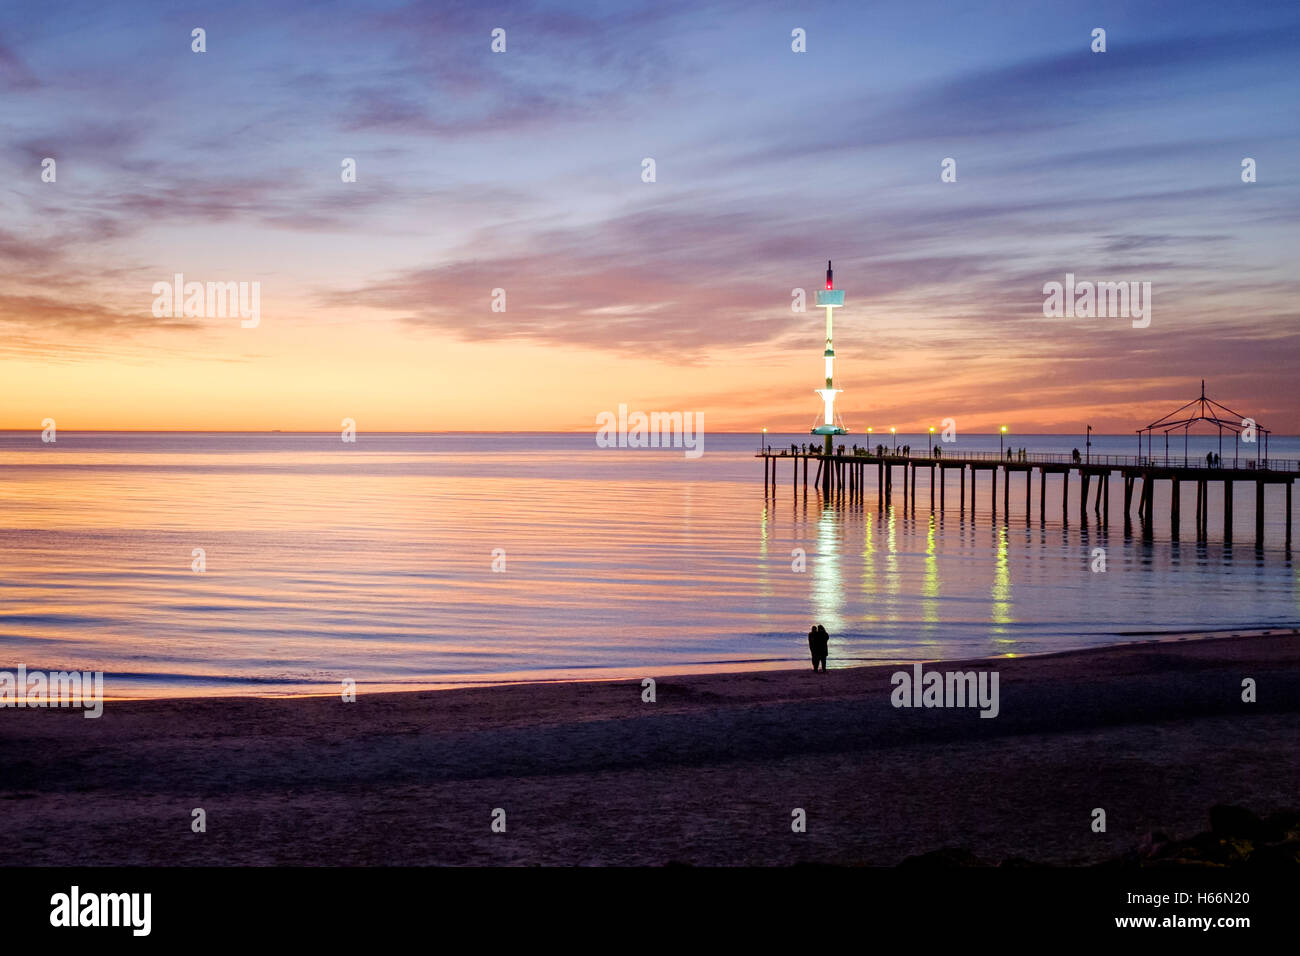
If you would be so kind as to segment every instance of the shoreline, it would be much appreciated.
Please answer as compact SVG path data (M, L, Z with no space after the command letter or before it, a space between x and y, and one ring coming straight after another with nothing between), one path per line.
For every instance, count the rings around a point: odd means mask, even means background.
M982 860L1024 859L1050 865L1087 866L1123 855L1156 830L1179 838L1204 831L1211 805L1241 804L1261 816L1297 807L1300 763L1291 758L1300 735L1300 633L1273 629L1273 633L1144 641L1024 657L941 662L944 669L997 667L1001 712L985 720L972 708L896 708L890 703L892 665L691 675L656 680L656 702L643 702L640 681L564 681L359 695L355 704L328 697L119 700L94 721L68 710L0 710L0 865L789 865L799 863L888 866L937 850L959 848ZM1109 814L1106 833L1092 832L1089 814L1100 806ZM793 808L807 811L807 832L793 833L790 821ZM508 813L507 833L490 830L495 807ZM1242 702L1242 680L1258 683L1258 702ZM206 813L206 832L190 830L195 808Z
M648 666L634 672L628 669L617 675L542 677L483 676L479 678L442 682L434 681L402 686L376 682L374 687L358 681L356 694L379 695L426 693L497 687L540 686L592 683L621 683L662 676L678 679L723 677L752 673L777 674L798 672L808 668L795 665L795 658L706 663L701 665L670 665L660 668ZM1280 634L1300 634L1299 622L1268 627L1242 627L1204 628L1176 631L1125 632L1113 636L1125 639L1092 646L968 658L923 658L861 661L857 658L841 658L856 662L836 667L836 658L830 658L832 672L891 667L910 667L914 664L971 664L1044 658L1065 655L1098 653L1122 647L1253 637ZM339 696L340 690L327 691L260 693L165 694L121 696L103 695L104 703L198 700L289 700L331 698Z

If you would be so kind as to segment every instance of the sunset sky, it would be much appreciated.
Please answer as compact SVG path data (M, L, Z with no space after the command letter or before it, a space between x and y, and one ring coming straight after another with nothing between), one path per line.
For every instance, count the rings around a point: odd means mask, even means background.
M1297 241L1300 219L1300 8L1288 3L1075 3L527 3L16 3L0 9L0 428L148 428L334 430L348 416L363 430L588 430L604 409L702 410L709 430L808 429L820 412L822 313L792 313L791 289L818 289L829 257L848 300L836 317L838 408L849 428L917 430L951 416L969 433L1011 421L1017 431L1131 431L1195 396L1204 377L1211 395L1283 435L1300 432ZM1044 318L1042 286L1071 272L1083 279L1151 281L1155 300L1150 328L1134 329L1127 319ZM178 272L191 281L260 282L261 325L242 329L237 318L155 318L152 286ZM1107 29L1107 53L1090 52L1092 28ZM957 160L957 183L939 181L944 157ZM205 28L207 53L191 53L192 28ZM1258 182L1242 183L1242 158L1256 159ZM807 31L807 54L791 52L793 28ZM357 182L340 181L343 158L357 160ZM506 29L507 52L490 52L495 27ZM491 312L492 289L506 290L507 312ZM57 182L41 181L43 158L56 159ZM655 159L657 182L641 182L644 157Z

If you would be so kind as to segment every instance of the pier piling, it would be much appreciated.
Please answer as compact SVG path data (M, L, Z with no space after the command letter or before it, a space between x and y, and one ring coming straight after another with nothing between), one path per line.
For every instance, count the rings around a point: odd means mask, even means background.
M1179 477L1172 477L1170 511L1171 533L1173 538L1177 540L1179 536L1180 526L1181 494Z
M828 505L835 499L855 504L866 500L868 464L876 465L879 509L892 508L893 468L903 468L903 511L916 515L918 471L928 469L931 514L946 511L946 472L957 469L960 514L967 515L967 473L969 469L970 517L975 519L979 470L990 472L990 510L995 522L998 515L998 482L1001 477L1003 519L1009 524L1011 472L1025 472L1025 521L1032 522L1033 469L1039 469L1039 521L1045 524L1047 472L1062 474L1062 525L1068 527L1071 471L1080 473L1079 513L1086 527L1089 504L1103 529L1109 528L1110 474L1118 471L1123 482L1124 532L1130 534L1134 499L1144 538L1153 537L1155 485L1162 479L1170 482L1169 528L1174 541L1181 535L1183 484L1196 482L1195 529L1197 543L1208 541L1210 483L1219 482L1223 495L1223 540L1230 544L1233 535L1235 481L1255 482L1255 541L1262 550L1265 539L1265 485L1285 484L1284 546L1289 555L1293 540L1292 484L1300 478L1300 461L1272 459L1246 467L1162 463L1143 457L1087 463L1066 461L1063 456L1044 456L1015 461L974 453L963 459L915 458L897 455L844 454L842 448L831 454L816 451L776 454L766 447L755 456L763 458L765 498L778 494L779 459L790 459L792 495L799 495L801 470L805 501L810 485L821 493ZM816 459L816 470L809 480L810 459Z
M1261 548L1263 544L1264 528L1264 482L1260 479L1256 479L1256 501L1255 514L1256 548Z

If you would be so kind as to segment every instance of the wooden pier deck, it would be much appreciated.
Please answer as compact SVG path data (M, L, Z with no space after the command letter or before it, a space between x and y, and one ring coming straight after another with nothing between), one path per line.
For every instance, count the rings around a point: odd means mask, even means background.
M1071 456L1045 454L1007 457L993 452L968 452L960 456L877 454L839 448L836 455L771 448L756 453L764 462L765 494L776 495L784 479L780 473L789 461L791 489L807 497L810 488L826 500L865 501L868 469L875 469L878 506L882 509L894 507L895 470L901 469L901 500L904 511L916 512L918 473L928 473L922 491L928 490L930 511L946 512L946 473L955 469L959 474L958 507L963 515L969 510L973 516L981 471L986 473L991 513L997 518L999 489L1001 483L1001 515L1009 521L1012 507L1012 474L1023 473L1024 518L1032 521L1034 470L1038 471L1038 515L1045 522L1048 475L1060 475L1062 519L1068 525L1072 484L1076 487L1079 517L1086 523L1090 496L1093 515L1104 526L1110 526L1111 476L1116 474L1123 487L1123 525L1129 532L1135 515L1145 538L1155 535L1154 499L1157 481L1171 482L1169 525L1172 538L1179 537L1185 484L1195 485L1196 540L1208 540L1210 487L1217 484L1223 503L1223 538L1231 543L1234 524L1233 494L1236 483L1255 483L1254 523L1256 548L1263 548L1267 485L1284 485L1285 510L1285 549L1290 552L1292 540L1292 484L1300 478L1300 461L1288 459L1236 459L1214 467L1198 459L1174 459L1161 456L1093 456L1076 462Z

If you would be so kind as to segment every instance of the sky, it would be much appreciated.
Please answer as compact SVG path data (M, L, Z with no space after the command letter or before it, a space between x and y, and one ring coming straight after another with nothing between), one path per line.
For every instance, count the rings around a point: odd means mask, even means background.
M592 430L601 411L702 411L709 431L806 431L819 419L824 316L792 310L793 289L820 289L827 258L847 299L835 318L837 409L851 431L919 431L952 417L963 431L1130 432L1206 391L1281 435L1300 433L1300 320L1295 269L1300 210L1300 9L1292 3L899 3L631 2L513 3L297 2L53 3L9 0L0 22L0 428L121 429L337 430L350 417L360 430ZM1070 273L1082 280L1151 282L1151 320L1044 316L1044 285ZM155 282L258 282L260 320L246 329L237 316L155 314ZM1256 182L1241 181L1245 157L1255 160ZM356 160L356 182L343 182L343 160ZM1106 30L1106 52L1092 52L1096 27ZM205 30L206 52L192 51L194 28ZM505 53L491 50L496 28L505 31ZM940 180L951 157L957 180Z

